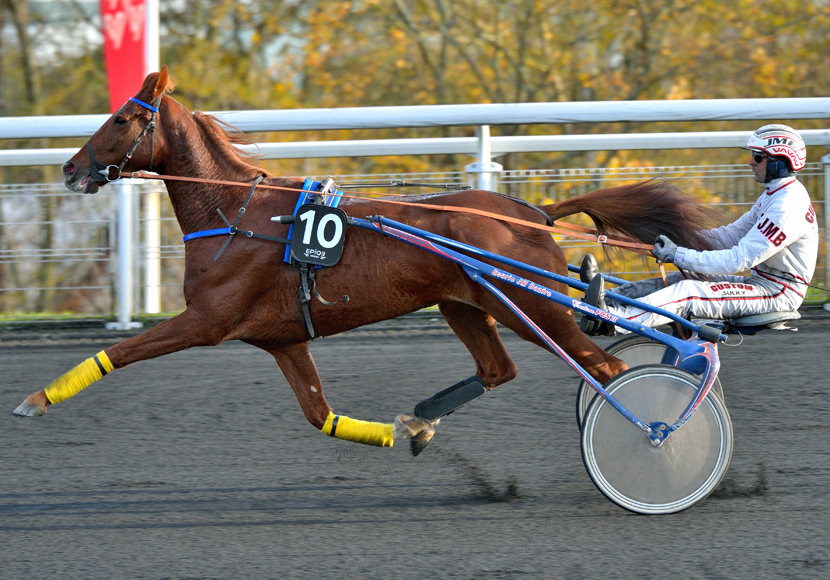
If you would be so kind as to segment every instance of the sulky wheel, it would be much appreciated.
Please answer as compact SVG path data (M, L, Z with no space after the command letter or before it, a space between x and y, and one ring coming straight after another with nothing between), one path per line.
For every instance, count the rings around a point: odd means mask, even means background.
M607 348L606 352L622 360L631 368L646 364L660 364L667 346L643 336L635 335L621 339ZM576 404L576 411L577 425L581 428L583 417L596 392L586 380L581 380L577 391ZM724 401L724 395L720 380L716 377L711 389L715 393Z
M686 509L708 496L717 486L727 471L733 448L732 426L727 410L718 396L710 392L687 422L666 438L661 446L654 447L646 433L627 420L602 397L595 398L584 415L581 439L582 456L587 470L594 483L606 497L623 508L641 514L669 514ZM687 371L668 365L645 365L625 371L607 383L606 390L640 420L647 424L658 421L670 424L675 423L694 396L698 386L698 379Z

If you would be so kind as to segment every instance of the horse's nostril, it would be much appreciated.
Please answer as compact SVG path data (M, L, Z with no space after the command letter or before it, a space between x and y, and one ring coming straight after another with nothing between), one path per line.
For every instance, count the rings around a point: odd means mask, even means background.
M62 169L65 175L70 176L74 174L76 169L75 168L74 164L68 162L63 165Z

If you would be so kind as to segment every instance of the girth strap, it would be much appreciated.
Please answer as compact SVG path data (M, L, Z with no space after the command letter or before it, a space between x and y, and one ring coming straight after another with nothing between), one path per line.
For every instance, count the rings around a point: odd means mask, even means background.
M314 282L315 267L303 262L298 262L298 266L300 278L299 299L304 327L310 339L314 340L318 336L314 327L311 315L310 303Z

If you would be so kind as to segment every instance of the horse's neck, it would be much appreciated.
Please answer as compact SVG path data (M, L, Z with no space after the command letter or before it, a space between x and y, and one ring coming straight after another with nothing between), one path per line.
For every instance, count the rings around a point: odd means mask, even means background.
M159 168L161 172L174 176L252 184L257 177L263 174L262 170L246 162L234 153L230 144L217 143L194 122L186 131L178 130L178 135L168 142L168 154L163 167ZM173 209L183 232L189 233L223 225L217 210L221 210L229 219L235 216L247 196L249 189L244 186L232 187L210 184L168 180L166 184ZM280 181L279 185L299 189L303 181L297 180L276 180L272 178L267 181Z

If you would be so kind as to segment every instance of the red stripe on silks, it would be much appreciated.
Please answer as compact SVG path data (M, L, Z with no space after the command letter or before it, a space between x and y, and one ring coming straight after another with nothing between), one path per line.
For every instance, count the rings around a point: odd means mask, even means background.
M712 298L697 296L692 296L673 301L658 307L664 309L666 306L695 300L703 302L734 301L739 300L743 301L760 300L770 298L775 298L783 294L783 290L775 295L761 296L737 297L730 297ZM646 313L642 313L628 318L627 320L632 321ZM645 312L651 313L649 310Z
M771 195L775 193L781 189L793 183L797 179L794 179L780 186L774 190L768 191L766 193L767 195Z
M786 289L788 289L799 295L802 299L805 298L805 294L803 294L797 290L793 287L788 285L782 280L776 276L763 272L759 270L755 269L755 272L762 277L769 280L781 285ZM794 275L793 277L798 279L802 281L806 285L807 283L804 279Z

